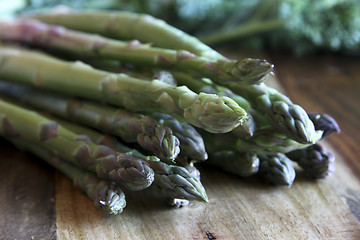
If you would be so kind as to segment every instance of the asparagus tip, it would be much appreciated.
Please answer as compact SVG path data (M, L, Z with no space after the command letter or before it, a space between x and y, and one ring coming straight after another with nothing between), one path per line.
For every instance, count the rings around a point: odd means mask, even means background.
M232 70L231 73L235 76L239 77L241 80L249 84L257 84L266 81L266 80L272 73L274 66L274 65L270 63L265 60L259 59L246 58L241 60L240 60Z

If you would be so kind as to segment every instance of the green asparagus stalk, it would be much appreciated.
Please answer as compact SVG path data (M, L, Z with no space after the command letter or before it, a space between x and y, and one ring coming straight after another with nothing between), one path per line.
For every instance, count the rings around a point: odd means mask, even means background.
M138 151L130 148L122 144L113 137L105 135L85 127L71 123L56 119L57 122L74 132L89 137L93 143L107 146L118 152L126 153L135 157L136 158L144 160L154 171L154 183L151 185L167 197L191 200L198 200L207 202L208 198L205 190L200 181L199 174L196 168L191 165L186 167L178 166L161 162L155 156L145 156Z
M5 40L17 41L29 43L56 49L77 55L84 55L87 57L114 59L140 66L157 67L175 69L196 75L209 77L218 82L225 85L235 84L236 85L259 83L265 81L273 69L273 65L264 60L247 58L240 61L226 59L216 60L211 60L207 58L197 56L185 50L175 50L159 48L155 48L137 41L125 42L118 40L114 40L97 35L85 33L68 29L54 25L48 25L40 22L28 20L12 20L10 21L0 21L0 39Z
M186 158L190 158L191 162L198 161L205 161L208 157L202 137L194 127L189 124L181 122L177 120L173 117L171 115L159 113L155 113L151 115L160 121L159 122L168 127L172 130L174 135L180 140L180 145L181 149L180 156Z
M314 179L324 178L332 174L335 170L335 156L321 145L317 143L306 148L298 150L293 151L286 154L291 160L296 161L299 165L304 171L305 176L309 178Z
M295 104L287 97L276 90L263 84L240 86L232 86L231 90L247 99L256 110L263 113L271 125L288 136L292 139L300 143L312 144L320 140L323 133L321 130L316 130L313 123L308 116L305 110L300 106Z
M122 106L132 111L150 111L163 112L175 115L198 127L214 133L221 132L227 132L240 125L246 116L246 112L233 101L227 97L218 96L213 94L195 93L191 91L185 86L179 87L174 87L156 80L148 81L132 78L122 74L116 74L94 69L88 65L78 62L66 62L38 52L7 47L0 47L0 77L10 80L13 80L64 93L71 95L103 101L119 106Z
M216 151L226 150L242 152L252 152L258 154L265 154L286 153L297 149L301 149L310 145L308 144L302 144L297 142L290 139L286 136L274 130L264 130L249 138L241 138L234 135L230 133L222 134L214 134L208 133L204 131L199 131L202 136L207 150Z
M5 96L27 105L53 114L65 119L69 119L94 128L104 132L110 134L120 137L126 142L130 143L137 142L143 148L150 151L157 156L166 160L174 160L180 152L179 143L179 139L175 136L170 128L161 124L155 119L150 116L146 115L132 113L126 110L113 107L93 102L85 101L54 93L46 92L32 87L28 85L10 82L0 81L0 93Z
M168 77L171 81L172 85L176 86L178 81L182 85L186 86L197 93L203 92L211 94L216 94L222 96L230 97L232 99L241 107L247 112L247 116L243 123L231 131L234 134L241 137L249 137L253 135L256 127L254 115L259 123L260 117L262 122L264 122L264 117L261 117L259 113L252 109L249 102L245 99L233 93L228 89L223 87L217 86L211 82L211 80L206 78L202 79L197 79L188 74L183 73L174 71L168 72L162 71L165 76L170 75L172 77ZM112 61L90 61L91 65L101 69L113 72L118 72L125 73L130 76L134 76L143 79L151 80L149 76L153 76L152 70L146 69L130 69L126 67L120 67L118 62ZM187 152L184 154L180 154L192 157L187 151L187 150L182 143L181 149L181 153ZM174 133L179 139L184 132L183 130L179 136L175 131ZM194 159L202 159L195 156ZM198 144L198 146L202 146L203 144ZM200 154L200 151L195 152ZM173 130L172 126L169 127ZM189 125L187 124L181 124L183 125ZM189 129L189 126L185 127ZM194 132L194 137L196 134ZM194 149L189 149L192 151Z
M256 128L256 120L253 116L260 117L260 114L256 113L255 109L252 108L250 103L246 99L241 96L234 94L230 89L214 84L210 79L206 78L198 79L188 74L176 71L170 71L176 80L177 83L184 85L188 87L193 91L197 93L204 92L204 93L215 94L222 96L230 97L232 99L241 107L246 111L248 116L241 125L231 131L238 136L243 137L249 137L253 136Z
M264 83L255 85L239 86L232 85L230 89L219 86L213 83L210 79L194 80L194 77L184 73L172 71L172 73L178 83L188 86L192 91L199 92L214 93L232 98L238 105L248 112L249 117L247 121L233 132L239 136L253 136L256 126L267 125L268 121L272 126L281 131L291 138L301 143L314 143L321 138L321 129L315 129L313 122L310 119L304 109L303 109L298 105L293 104L290 99L276 90L265 85ZM266 119L264 120L264 115Z
M149 115L136 114L128 111L97 103L76 99L62 95L46 92L27 85L12 82L0 81L0 94L22 103L53 114L62 118L71 120L94 128L109 134L121 137L124 141L129 143L137 141L141 147L151 152L165 161L175 161L180 151L179 145L181 142L182 156L196 160L207 160L207 155L201 135L190 125L186 123L181 123L172 116L165 114L156 113Z
M243 152L243 153L235 151L227 150L222 151L218 151L210 153L208 163L215 166L220 168L230 173L235 174L242 177L247 177L253 175L257 173L259 168L259 159L256 154L249 152Z
M295 178L296 174L294 167L291 160L283 154L279 153L272 155L259 155L260 163L259 171L259 175L268 182L276 185L280 185L291 186Z
M122 212L126 205L125 195L121 189L113 183L105 180L100 180L96 175L92 173L77 167L65 161L60 157L50 153L36 144L18 139L10 139L18 148L31 152L51 165L61 172L71 180L73 181L74 186L85 192L89 198L93 201L95 207L107 215L116 215Z
M31 17L50 24L61 25L73 29L102 35L119 39L126 39L130 40L137 39L145 43L150 43L157 47L181 50L186 50L195 54L196 55L206 57L210 59L222 59L225 57L201 42L196 38L168 24L161 20L145 14L141 14L119 11L100 11L88 11L59 13L41 14L31 16Z
M227 88L214 84L211 80L207 78L197 79L192 76L188 74L176 71L172 71L167 73L171 75L172 83L176 86L177 83L184 85L188 87L195 92L198 93L202 92L212 94L216 94L222 96L230 97L232 99L241 107L247 112L247 118L243 122L243 123L231 131L234 135L241 137L249 137L253 136L256 128L263 128L268 126L269 124L265 118L261 114L251 107L250 103L244 98L238 95L237 95ZM125 73L130 76L135 76L139 78L144 79L150 80L149 76L153 76L152 70L146 69L130 69L126 67L120 67L118 62L114 61L106 61L103 60L99 61L90 61L91 65L101 69L113 72L118 72ZM182 147L182 152L184 152L184 148Z
M56 123L32 111L22 108L10 103L0 100L0 134L6 138L15 139L19 139L32 142L51 152L53 154L59 155L65 160L84 169L94 172L100 179L108 179L122 185L131 190L140 190L149 187L153 181L154 177L154 171L149 167L148 163L129 154L121 154L116 152L110 148L102 145L98 145L90 142L85 138L70 131Z

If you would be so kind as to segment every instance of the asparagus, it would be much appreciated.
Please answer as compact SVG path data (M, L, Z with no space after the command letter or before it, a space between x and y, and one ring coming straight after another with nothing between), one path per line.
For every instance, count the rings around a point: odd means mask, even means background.
M261 82L266 80L274 66L264 60L247 58L239 61L226 59L216 60L211 60L207 58L197 56L185 50L175 50L151 47L147 44L142 44L138 41L126 42L111 39L100 36L67 29L66 28L29 20L12 20L10 21L0 21L0 39L24 42L57 49L77 55L83 55L90 57L114 59L133 64L142 66L166 68L189 72L195 75L206 76L222 84L228 85L233 84L251 84Z
M181 149L180 156L187 158L189 158L193 161L202 161L207 159L208 157L202 137L195 128L188 124L178 121L173 117L169 115L165 114L158 113L154 113L152 116L157 119L163 124L171 129L176 137L180 140L180 145Z
M188 87L193 91L197 93L203 92L211 94L216 94L222 96L230 97L232 99L241 107L247 112L247 116L244 120L243 123L231 131L234 134L241 137L248 137L253 135L255 131L256 124L259 124L259 120L260 118L263 124L265 118L260 116L261 114L252 109L250 104L247 100L240 96L235 94L230 90L226 88L213 84L211 80L207 78L197 79L192 76L188 74L176 71L166 72L168 71L161 71L160 73L165 76L163 81L168 81L167 78L173 86L177 86L177 83L184 85ZM146 69L131 69L127 67L120 67L119 62L111 61L106 61L103 60L99 61L90 61L91 65L104 70L115 72L125 73L130 76L148 80L152 79L148 76L154 76L152 70ZM184 152L184 148L182 146L182 152ZM256 116L256 121L253 116ZM88 59L86 63L89 63Z
M323 131L322 139L334 133L338 133L340 132L340 128L335 119L331 117L331 116L327 114L313 113L308 113L309 118L311 119L314 124L316 130L320 130Z
M218 151L209 154L209 158L208 163L224 170L233 174L243 177L247 177L253 175L258 172L259 166L259 159L256 154L249 152L242 152L244 153L228 150Z
M268 125L268 123L264 117L261 114L251 107L250 103L244 98L240 96L233 93L230 89L216 85L208 78L197 79L194 77L188 74L176 71L172 71L166 73L171 75L173 77L170 77L172 84L177 85L177 83L184 85L188 87L193 91L197 93L203 92L211 94L215 94L228 97L232 99L241 107L247 112L247 116L243 123L231 131L234 135L241 137L248 137L253 136L257 125L262 128L265 127L262 125ZM130 69L127 67L120 67L119 63L114 61L106 61L103 60L99 61L90 61L90 64L96 67L101 69L106 70L113 72L118 72L125 73L130 76L134 76L143 79L151 80L149 76L153 76L152 70L146 69ZM181 151L184 151L183 146Z
M278 185L285 185L290 187L292 185L295 178L296 174L294 167L290 159L283 154L278 153L271 155L258 155L260 159L259 175L267 181L273 184Z
M214 93L232 98L237 104L247 111L249 116L248 121L245 121L246 124L242 124L234 133L240 136L252 136L256 125L260 125L267 124L268 121L272 126L281 131L291 138L301 143L314 143L319 140L320 141L322 129L315 129L313 122L310 119L304 109L303 109L298 105L293 104L290 99L276 90L267 86L263 83L255 85L239 86L232 85L230 88L225 88L215 84L209 79L195 80L193 76L184 73L172 71L172 73L178 83L186 85L192 90L196 92L201 92ZM264 121L264 115L267 120ZM256 122L261 122L257 124Z
M157 156L163 159L167 159L174 160L180 152L179 143L179 139L175 136L170 128L161 124L155 119L148 115L136 114L123 109L116 108L109 106L93 102L85 101L58 94L46 92L27 85L16 83L0 81L0 93L22 103L56 115L60 117L74 121L97 129L110 134L121 137L124 141L129 143L136 142L143 148L150 151Z
M303 149L290 152L286 154L290 159L297 162L299 166L303 168L305 176L309 178L315 179L324 178L332 174L335 170L335 158L333 154L318 143L317 143Z
M82 126L56 119L58 122L75 133L87 136L95 143L107 146L119 152L126 153L143 160L154 170L154 181L152 186L156 188L164 195L171 198L177 198L191 200L199 200L207 202L208 198L205 190L200 181L198 170L192 165L184 167L168 164L161 162L155 156L145 156L138 151L130 148L122 144L113 137L105 135Z
M99 179L96 175L85 170L83 170L65 161L60 157L50 153L36 144L16 139L10 139L18 148L31 152L47 162L73 181L74 186L85 192L89 198L93 201L95 207L107 215L116 215L122 212L126 205L125 195L121 189L113 183Z
M222 96L230 97L232 99L241 107L247 112L247 117L241 125L236 128L231 131L238 136L243 137L248 137L253 136L256 126L256 122L253 116L260 116L256 112L251 106L251 105L246 99L241 96L234 94L230 89L214 84L210 79L206 78L198 79L188 74L176 71L170 71L176 80L176 82L182 85L186 85L188 87L193 91L197 93L203 92L211 94L216 94Z
M58 94L45 92L27 85L12 82L0 81L0 94L36 108L40 109L66 119L74 120L79 123L92 127L106 133L120 137L126 142L133 142L137 141L142 148L149 150L161 159L175 161L177 156L180 151L179 145L181 142L182 156L198 160L205 160L207 156L201 135L190 125L186 123L181 123L171 116L166 114L155 113L150 115L135 114L125 110L112 107L83 100L76 99Z
M179 50L183 49L193 53L196 55L206 57L210 59L222 59L225 57L201 42L196 38L187 34L180 30L167 24L163 20L157 19L149 15L118 11L82 11L80 12L67 12L46 14L46 13L30 16L31 17L50 24L61 25L69 28L87 32L94 33L119 39L129 39L127 40L137 39L141 41L141 42L150 43L157 47L173 49ZM90 21L94 24L89 24Z
M213 134L202 131L200 132L204 140L206 149L214 151L228 150L242 152L252 152L258 154L267 154L284 153L292 151L297 149L301 149L309 146L309 144L302 144L297 142L290 139L286 136L274 130L263 130L265 131L260 131L252 137L248 138L241 138L234 135L230 133L222 134Z
M126 187L131 190L140 190L149 187L153 181L154 177L154 173L146 161L135 157L129 154L124 154L118 153L108 147L92 143L82 136L73 133L55 122L48 119L32 111L24 109L13 104L0 100L0 134L6 138L15 139L19 139L32 142L46 149L52 153L60 156L65 160L84 169L94 172L99 178L111 180Z
M14 80L44 88L77 96L107 102L118 106L122 106L132 111L159 111L175 115L184 119L191 124L198 127L214 133L221 132L228 132L240 124L246 116L246 112L231 99L227 97L218 96L214 94L194 93L184 86L180 87L174 87L156 80L151 81L151 82L129 77L125 75L111 73L94 69L88 65L80 62L66 62L38 52L8 47L0 47L0 77L10 80Z
M257 85L237 86L232 86L231 90L247 99L256 110L262 112L271 125L288 136L292 139L300 143L312 144L320 140L323 133L321 130L316 130L313 123L308 116L304 109L300 106L295 104L287 97L276 90L262 83Z

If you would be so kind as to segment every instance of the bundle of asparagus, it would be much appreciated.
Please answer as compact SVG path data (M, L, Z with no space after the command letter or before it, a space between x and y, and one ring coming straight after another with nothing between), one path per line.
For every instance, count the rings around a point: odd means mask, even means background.
M95 206L110 214L120 213L125 206L125 196L121 188L138 191L149 188L176 203L185 200L209 201L200 179L200 174L194 164L211 164L244 178L256 174L273 184L291 186L295 178L295 161L309 178L322 178L334 172L334 159L332 154L318 144L323 137L339 131L338 125L329 115L308 113L300 106L295 104L286 96L266 85L265 81L272 73L273 65L264 60L247 58L238 60L229 59L202 43L197 39L151 16L122 12L107 12L93 11L44 14L0 22L0 114L0 134L20 148L31 152L63 172L94 201Z

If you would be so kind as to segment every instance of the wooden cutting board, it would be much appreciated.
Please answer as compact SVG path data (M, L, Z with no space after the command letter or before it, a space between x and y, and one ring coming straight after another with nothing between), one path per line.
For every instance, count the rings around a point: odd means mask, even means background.
M360 136L360 59L355 57L323 56L313 56L300 59L296 59L288 55L274 54L266 58L275 64L278 80L272 83L287 94L296 103L301 105L308 111L325 112L331 115L339 122L342 133L328 138L324 144L335 153L337 170L334 175L320 181L309 181L299 174L291 188L269 186L255 177L241 178L204 166L200 167L202 180L209 197L209 203L193 202L191 206L177 209L170 208L160 199L152 198L146 193L127 193L127 206L121 215L109 218L103 217L92 205L85 195L73 187L72 183L62 175L32 155L20 152L4 141L0 141L0 239L164 239L285 239L360 239L360 152L359 148Z

